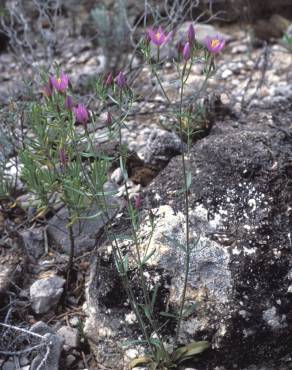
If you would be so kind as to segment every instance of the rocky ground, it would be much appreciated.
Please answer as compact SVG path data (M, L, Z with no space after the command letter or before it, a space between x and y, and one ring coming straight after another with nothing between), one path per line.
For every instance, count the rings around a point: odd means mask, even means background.
M187 302L196 304L196 310L183 324L180 341L208 340L212 346L196 362L187 365L188 369L244 370L283 370L292 368L291 348L292 340L291 182L292 134L292 53L278 37L260 42L259 38L251 38L248 27L197 25L197 37L203 38L206 32L225 34L228 41L223 53L217 59L217 73L209 83L207 95L202 97L207 113L197 124L203 133L194 137L191 151L187 157L193 176L190 192L191 226L191 240L199 240L192 253L190 279L187 292ZM64 299L65 281L63 273L68 259L68 249L64 207L60 204L45 219L36 217L30 195L26 193L19 196L16 202L4 201L0 216L0 350L8 352L0 357L0 368L4 370L15 369L126 369L128 362L143 350L135 347L124 350L121 342L138 337L137 324L116 275L109 245L104 234L104 220L84 221L81 228L76 227L75 283ZM123 139L133 153L128 163L130 193L142 195L141 220L143 242L146 247L149 236L149 209L154 214L157 225L149 247L157 250L147 265L149 284L159 281L159 310L177 307L182 285L182 256L174 241L184 242L184 208L182 196L178 191L181 187L181 152L185 149L177 135L175 124L168 116L169 107L164 104L147 68L142 68L132 87L140 93L123 133ZM77 38L67 33L66 20L61 28L67 40L56 59L71 77L76 91L86 100L86 85L96 74L105 70L104 54L84 36ZM0 56L0 99L5 111L27 98L18 81L23 67L10 52L4 51ZM120 230L127 233L128 225L123 216L120 171L117 167L109 176L107 186L121 195L109 199L115 206L111 216ZM175 68L167 60L160 73L174 105L179 93L175 80ZM194 66L186 92L188 100L196 94L204 79L201 66ZM102 130L97 135L97 147L104 146L112 153L116 150L115 143L110 144L98 139ZM14 151L1 141L0 154L14 158ZM171 338L175 324L169 321L165 335ZM176 49L171 45L164 51L166 56L175 56ZM176 33L176 42L187 26L185 22ZM25 352L28 347L36 347L35 351ZM11 95L15 101L9 103Z

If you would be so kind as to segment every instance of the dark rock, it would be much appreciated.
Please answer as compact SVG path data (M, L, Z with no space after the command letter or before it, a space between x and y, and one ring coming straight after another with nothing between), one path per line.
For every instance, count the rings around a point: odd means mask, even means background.
M199 141L193 147L187 160L192 172L192 181L189 198L190 206L190 238L193 248L191 255L190 272L187 293L187 304L196 303L196 311L183 323L179 339L182 344L195 340L209 340L214 350L204 353L196 365L197 369L204 370L220 366L224 369L237 368L241 369L267 367L274 370L291 367L291 360L287 360L291 350L292 341L291 248L291 210L292 206L291 187L292 130L291 125L291 112L286 105L283 109L279 107L270 112L257 110L242 117L241 122L225 121L216 122L210 135ZM182 158L174 157L147 189L143 203L148 208L152 208L156 225L149 247L147 235L151 234L147 215L141 215L141 234L145 237L141 243L141 254L147 246L148 252L155 249L153 256L148 260L145 275L149 285L155 275L164 289L159 292L159 313L167 308L176 311L181 296L183 283L183 252L176 244L185 245L185 223L183 194L179 192L182 186ZM92 266L90 283L87 293L87 308L88 318L85 329L95 356L103 363L110 364L110 360L127 362L125 352L116 353L113 360L114 344L127 338L134 339L137 326L134 316L132 325L125 324L125 319L131 313L118 278L113 270L112 256L107 261L99 256ZM170 322L164 335L172 338L176 322ZM104 349L104 338L108 338L111 345ZM129 256L134 252L128 244Z
M291 114L287 108L271 113L257 111L245 117L245 124L234 128L227 122L217 123L209 136L199 142L192 150L189 162L193 176L190 193L191 234L200 232L201 236L198 248L203 247L203 254L196 249L190 262L195 276L190 275L189 284L199 308L194 318L187 320L183 326L183 335L189 340L196 338L210 339L213 344L214 351L203 356L203 361L199 368L205 369L203 362L209 366L223 365L228 369L236 365L239 369L254 364L279 369L282 358L289 354L292 341L291 330L291 314L292 300L287 276L291 266L291 177ZM145 203L154 206L171 205L174 211L172 218L176 218L176 228L172 229L169 218L165 217L163 234L168 229L171 236L184 242L182 230L178 223L184 212L183 199L176 193L181 187L181 158L176 156L149 187ZM178 280L179 263L173 264L180 254L176 250L171 264L167 264L159 251L157 263L167 266L174 266L175 272L172 283ZM169 300L171 305L176 303L173 295ZM170 258L171 249L168 245L169 251L164 254ZM212 245L216 247L216 254L212 253ZM167 243L162 240L164 248ZM205 288L205 294L200 294Z
M181 141L175 133L159 129L153 130L148 139L146 145L143 155L145 163L154 166L156 166L161 169L167 164L172 157L176 155L181 154L183 149Z
M222 11L224 12L221 17L226 20L232 21L240 19L244 19L244 17L250 21L254 21L260 18L262 19L271 17L274 14L279 14L285 17L292 17L292 8L290 0L256 0L247 2L246 0L215 0L213 5L212 3L213 14L217 11ZM206 2L206 7L211 4L211 0Z
M277 14L275 14L268 20L262 20L264 19L257 20L253 26L254 36L256 39L266 41L273 41L273 40L281 38L287 30L290 24L290 21L283 17Z

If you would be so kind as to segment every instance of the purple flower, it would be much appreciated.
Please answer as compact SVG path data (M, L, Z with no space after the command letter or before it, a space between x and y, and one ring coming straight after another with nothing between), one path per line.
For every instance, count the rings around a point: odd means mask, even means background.
M186 42L185 46L184 46L182 54L183 54L183 57L185 60L186 61L190 59L191 55L190 43L188 42Z
M121 89L125 88L127 84L126 81L125 75L120 71L118 75L116 76L115 81L119 88Z
M57 78L56 78L53 76L50 77L50 82L53 87L59 92L63 93L68 87L69 83L69 79L67 75L62 72L61 72L59 77Z
M45 97L51 97L52 93L52 87L50 83L49 83L45 85L44 85L42 89L42 92Z
M77 107L73 107L73 111L75 116L75 118L77 122L83 124L85 127L87 123L89 119L89 117L88 112L86 108L83 104L78 104Z
M172 32L170 32L167 36L164 32L160 26L159 27L157 30L150 28L147 31L147 33L152 43L159 47L169 41L172 35Z
M106 78L104 84L106 86L111 86L113 82L113 75L111 71Z
M218 36L212 37L207 36L205 40L205 45L208 50L211 54L216 54L220 52L223 48L225 44L225 40L224 40Z
M66 109L71 111L73 107L74 103L73 105L73 100L71 96L68 95L67 97L66 95L65 102L64 104Z
M192 24L191 23L188 29L188 40L190 44L191 45L192 45L195 39L195 32L194 28Z

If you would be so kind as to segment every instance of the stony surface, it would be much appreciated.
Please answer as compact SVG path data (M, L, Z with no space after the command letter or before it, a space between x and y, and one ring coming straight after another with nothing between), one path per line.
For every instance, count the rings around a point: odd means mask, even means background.
M62 347L62 340L49 326L44 323L40 321L35 324L31 327L31 331L38 334L44 336L44 340L49 341L49 346L41 349L40 352L31 363L30 370L58 370Z
M42 279L36 281L31 285L30 290L30 299L34 312L38 314L42 314L47 312L54 308L58 303L61 296L63 292L63 286L65 282L63 278L56 276L51 277Z
M277 15L289 16L287 5L292 0L256 0L251 3L252 13L243 8L240 17L256 21L251 25L221 27L201 24L196 26L197 38L202 42L207 33L222 34L228 41L223 53L216 56L217 72L209 82L207 97L214 91L219 98L218 106L211 106L211 119L202 141L195 140L189 160L193 174L191 193L191 234L194 245L188 290L188 304L196 303L196 311L183 323L180 340L208 339L214 348L205 354L201 362L188 365L197 370L229 370L234 367L244 370L286 370L291 368L291 295L292 291L290 199L291 185L291 146L292 58L291 49L280 40L289 22ZM72 288L63 308L44 314L56 323L56 328L83 325L82 316L78 317L83 301L83 280L89 265L91 271L84 308L87 317L84 330L98 364L94 362L87 344L80 341L75 349L65 344L60 367L65 370L106 367L117 370L117 364L126 364L144 349L134 346L125 351L121 344L126 340L137 339L140 334L135 317L115 273L115 265L108 245L100 248L90 265L86 257L101 240L96 240L102 227L99 221L77 230L77 287ZM171 108L164 102L159 88L147 67L138 68L139 58L135 58L132 71L126 75L130 81L136 73L133 84L137 97L122 133L122 141L130 146L131 156L128 167L130 178L128 182L130 195L135 199L174 155L179 155L182 149L176 135L165 129L175 131L172 108L177 107L179 92L176 69L170 62L159 66L158 71L172 102ZM0 299L1 317L22 326L26 322L28 328L42 313L33 313L24 289L20 290L27 277L32 281L63 270L69 248L66 225L66 209L51 220L49 251L44 257L42 239L37 220L32 221L17 242L18 247L23 242L26 249L11 249L10 231L23 229L19 219L14 223L11 210L0 212L0 234L4 221L8 238L0 248ZM177 245L184 242L184 212L181 194L177 191L181 186L181 158L177 156L144 192L141 214L143 249L149 236L148 208L154 213L157 224L150 247L156 250L144 272L151 288L160 283L158 310L176 309L181 292L183 265L183 256ZM57 40L52 55L70 77L74 91L86 105L90 99L90 109L98 116L94 99L88 98L88 87L97 75L110 68L102 47L92 47L92 41L76 34L96 1L92 0L81 1L71 0L63 6L66 12L61 15L54 36ZM39 62L43 63L43 50L33 65L25 66L21 54L15 57L9 52L0 53L0 102L6 105L0 130L0 159L13 155L15 149L10 142L10 136L22 137L22 130L10 130L11 124L22 120L22 110L30 96L30 89L24 88L20 76L25 75L29 81L37 79ZM204 2L207 12L228 9L227 19L236 19L242 0L213 0ZM202 65L193 66L185 91L188 101L197 95L204 80ZM41 332L55 343L44 369L58 369L62 340L48 327ZM186 37L187 22L177 28L173 42L162 50L177 57L176 43ZM101 141L96 138L93 151L116 156L116 142ZM37 208L28 195L21 192L18 205L26 209L29 219ZM130 0L131 23L145 5ZM114 225L124 233L129 229L120 211ZM111 179L119 186L122 182L120 170L116 168ZM43 351L31 367L36 370L47 353ZM25 250L29 253L31 265L24 271ZM175 324L171 322L164 333L171 338ZM101 114L99 132L104 138L104 120ZM9 358L5 363L15 367L16 359ZM130 250L130 242L122 243L123 251ZM28 370L27 360L21 358L20 365ZM199 16L202 8L194 9L193 17ZM71 12L75 14L76 30L70 17ZM130 275L136 282L136 273L134 268ZM51 30L44 29L49 36Z

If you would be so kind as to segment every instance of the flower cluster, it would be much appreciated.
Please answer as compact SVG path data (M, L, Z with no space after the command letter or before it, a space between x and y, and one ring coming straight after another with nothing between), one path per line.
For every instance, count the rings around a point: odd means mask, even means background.
M71 95L67 95L67 91L69 87L70 81L68 76L62 70L58 76L50 76L48 83L43 86L43 95L48 98L50 98L55 90L58 93L65 95L64 105L67 110L73 112L76 122L82 124L86 127L89 120L89 115L87 109L84 105L79 103L75 106Z
M150 28L147 30L146 35L145 41L147 46L150 42L159 48L170 40L172 36L172 32L166 34L160 26L158 29L154 29ZM181 53L184 60L188 61L192 56L193 51L196 46L196 35L195 30L191 23L187 32L187 40L184 44L180 43L178 47L179 53ZM220 36L216 35L217 36L207 36L203 42L203 46L207 49L209 53L213 55L218 53L222 50L225 45L225 41Z

